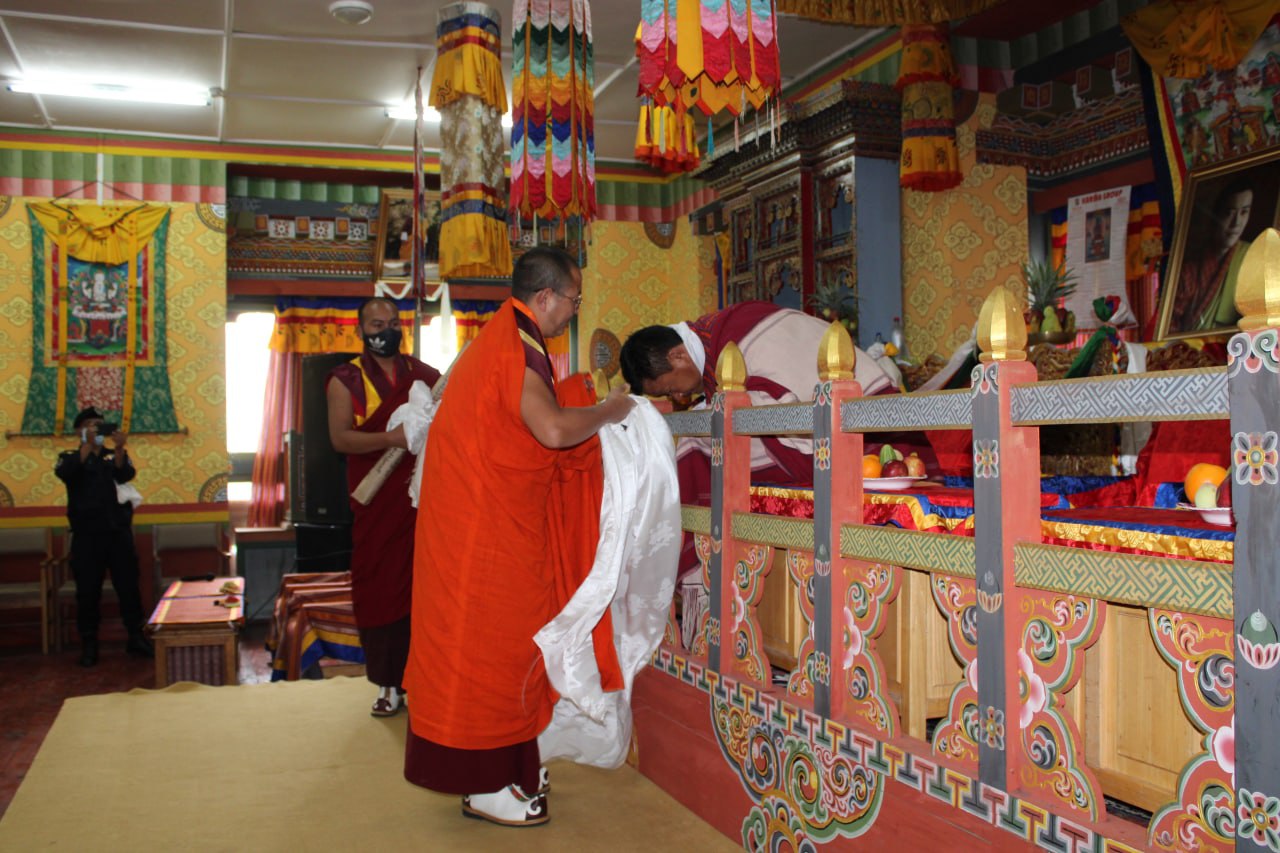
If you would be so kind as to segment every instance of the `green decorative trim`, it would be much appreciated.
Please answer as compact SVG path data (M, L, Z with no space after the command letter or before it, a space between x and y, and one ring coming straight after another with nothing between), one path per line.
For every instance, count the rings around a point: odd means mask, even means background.
M769 545L776 547L808 551L813 551L814 545L813 531L814 527L812 520L742 512L735 512L732 517L731 532L733 538L740 541Z
M841 556L916 569L958 577L974 578L976 574L975 539L966 536L910 531L887 527L848 524L841 527L840 540Z
M710 535L711 529L711 512L709 507L681 505L681 526L683 530L698 534Z
M1123 554L1033 543L1015 544L1015 580L1017 585L1146 607L1209 615L1229 619L1233 616L1232 567L1224 564L1187 560Z
M245 198L366 204L379 205L381 187L373 185L285 180L237 175L227 181L227 197L241 197Z

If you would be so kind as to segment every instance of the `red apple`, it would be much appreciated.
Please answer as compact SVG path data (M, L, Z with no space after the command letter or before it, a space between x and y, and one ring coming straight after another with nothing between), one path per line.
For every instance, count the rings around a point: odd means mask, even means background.
M1217 507L1222 508L1228 508L1232 506L1232 491L1231 486L1232 478L1229 476L1224 478L1218 488L1216 500Z
M924 462L916 453L912 453L904 460L909 476L916 477L924 477L926 474L926 467Z
M904 461L894 460L884 464L881 473L881 477L888 478L910 476L908 468Z

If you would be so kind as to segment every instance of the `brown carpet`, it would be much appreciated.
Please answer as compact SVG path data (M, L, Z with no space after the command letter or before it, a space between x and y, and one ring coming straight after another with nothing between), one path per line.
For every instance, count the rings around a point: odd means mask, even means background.
M538 828L509 829L461 817L459 797L435 794L406 783L401 776L406 715L376 720L367 714L373 690L364 679L339 679L215 688L183 683L162 691L142 691L68 699L0 824L0 850L121 850L154 849L226 851L448 850L452 851L741 850L630 767L608 772L561 762L552 765L551 823Z

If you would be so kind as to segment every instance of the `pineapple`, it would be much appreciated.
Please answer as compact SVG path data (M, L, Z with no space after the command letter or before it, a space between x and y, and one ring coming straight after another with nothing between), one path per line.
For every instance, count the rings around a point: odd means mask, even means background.
M1028 309L1026 319L1029 333L1073 332L1075 327L1074 314L1058 307L1058 303L1075 292L1077 283L1074 273L1066 269L1064 265L1055 267L1046 261L1030 261L1023 266L1023 276L1028 288Z
M836 276L826 282L818 284L809 300L809 305L819 317L828 321L839 321L851 335L856 334L858 319L858 310L857 299L853 291Z

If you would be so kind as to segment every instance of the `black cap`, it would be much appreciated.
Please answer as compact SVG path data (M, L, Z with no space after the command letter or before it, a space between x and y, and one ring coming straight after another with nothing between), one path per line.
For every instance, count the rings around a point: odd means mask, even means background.
M96 410L92 405L78 412L73 422L73 427L78 428L86 421L92 419L103 419L103 415Z

